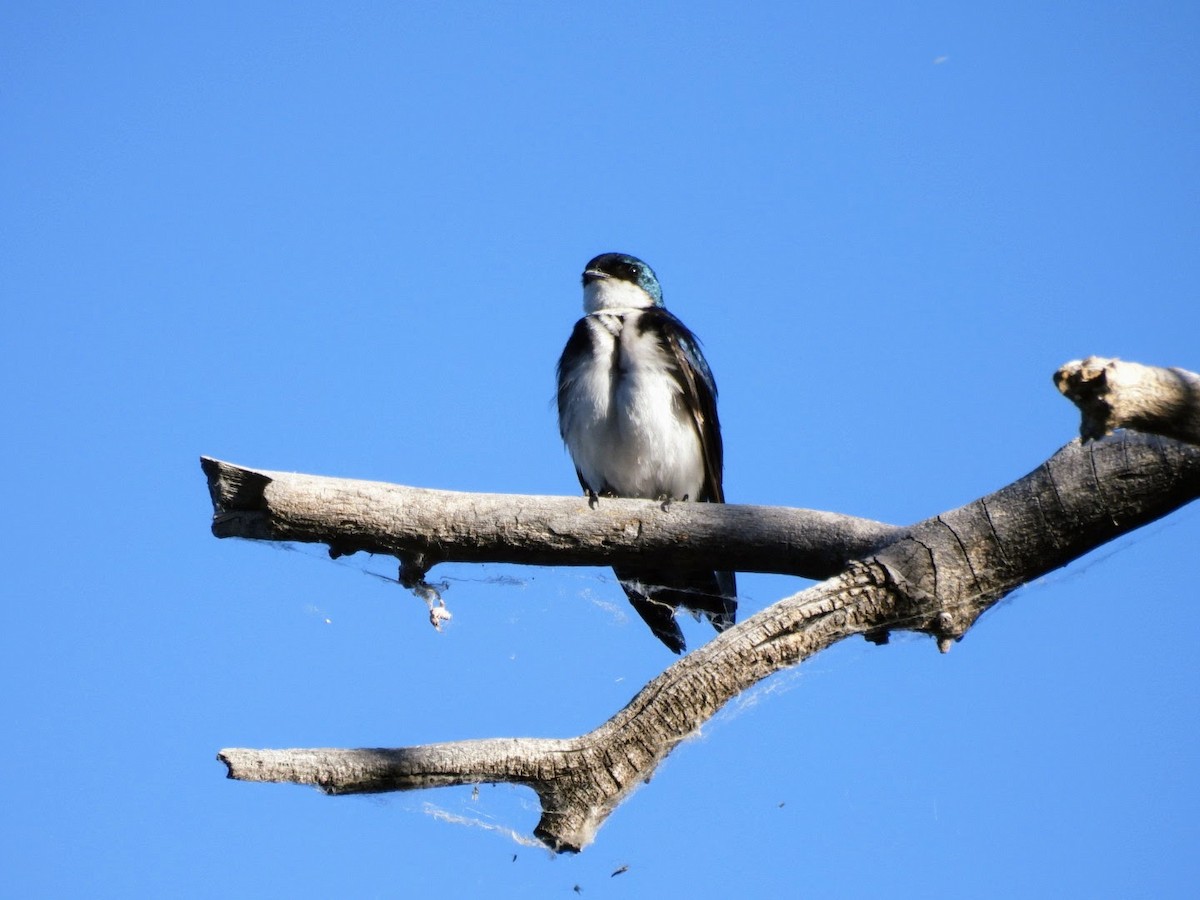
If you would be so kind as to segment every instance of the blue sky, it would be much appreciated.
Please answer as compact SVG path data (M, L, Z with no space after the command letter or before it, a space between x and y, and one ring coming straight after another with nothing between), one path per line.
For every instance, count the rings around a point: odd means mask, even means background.
M582 856L555 859L504 835L533 828L534 796L505 786L335 800L303 788L228 783L213 755L224 746L393 746L470 737L574 734L599 724L672 659L630 614L606 570L446 566L453 625L434 634L419 602L386 580L389 562L212 539L200 454L260 467L469 490L572 494L578 488L551 409L554 362L580 310L579 271L599 251L635 252L657 269L668 305L700 335L720 387L730 501L817 507L904 524L961 504L1021 476L1074 436L1078 419L1049 380L1060 363L1093 353L1199 369L1200 11L1184 3L412 4L6 4L0 11L0 283L6 307L0 359L6 389L7 610L0 665L9 702L0 884L10 896L408 896L695 896L1188 896L1199 877L1194 555L1200 514L1189 508L1015 594L943 657L927 639L844 644L734 703L615 814ZM795 578L741 576L747 614L804 586Z

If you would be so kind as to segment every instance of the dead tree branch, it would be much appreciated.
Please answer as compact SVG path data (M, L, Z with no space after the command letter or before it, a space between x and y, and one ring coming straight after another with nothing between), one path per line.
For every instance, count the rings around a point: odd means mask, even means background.
M730 506L604 501L593 511L581 500L448 494L377 485L366 493L356 483L239 469L205 459L215 508L214 533L267 539L325 541L338 553L355 549L424 556L425 562L468 558L551 564L603 564L665 550L722 567L765 571L838 574L753 616L677 662L637 694L625 708L591 733L563 740L497 739L378 750L222 750L231 778L316 785L329 794L389 791L483 782L511 782L533 787L544 810L535 835L559 852L582 849L611 811L677 746L732 698L767 676L854 634L882 644L894 629L930 634L945 651L988 609L1011 590L1189 502L1200 493L1200 448L1128 432L1089 445L1072 443L1024 478L982 499L904 529L813 513ZM760 549L762 516L797 530L773 540L774 561ZM315 520L309 493L337 510ZM754 545L737 535L754 518ZM464 522L488 536L475 543ZM820 530L832 542L849 541L820 549ZM386 538L390 526L401 536Z
M417 576L441 562L501 562L543 566L612 565L668 555L681 565L697 563L722 569L793 574L811 578L826 578L895 539L903 529L874 521L826 512L776 507L653 501L603 498L592 509L585 498L470 493L416 488L390 484L250 469L209 458L201 458L214 508L212 529L215 536L328 544L334 557L361 551L398 557Z

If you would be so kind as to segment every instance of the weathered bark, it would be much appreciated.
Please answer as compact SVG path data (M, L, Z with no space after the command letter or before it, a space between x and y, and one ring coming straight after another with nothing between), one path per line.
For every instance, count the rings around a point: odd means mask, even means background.
M1081 361L1068 362L1055 373L1054 380L1060 391L1079 407L1082 415L1080 434L1084 440L1099 438L1118 428L1128 428L1161 435L1194 444L1200 444L1200 375L1178 368L1149 367L1136 363L1093 356Z
M416 488L382 483L249 469L209 458L201 458L214 508L213 535L276 541L326 543L334 557L361 551L398 557L414 579L440 562L502 562L535 565L610 565L669 556L680 565L699 564L724 570L771 572L823 579L898 537L902 529L874 521L832 513L790 508L601 498L591 508L585 498L470 493Z
M317 785L330 794L388 791L480 782L512 782L531 786L541 798L543 813L535 834L556 850L581 850L607 816L675 747L739 692L849 636L860 635L881 644L894 629L934 635L943 651L960 638L982 613L1014 588L1184 504L1200 495L1200 448L1127 432L1092 444L1072 443L1023 479L978 501L903 529L801 511L799 521L770 508L754 510L755 520L798 521L798 535L774 541L777 563L736 536L750 508L678 503L665 509L639 501L603 500L595 511L581 501L422 492L429 503L446 501L444 516L401 494L381 506L386 486L374 486L369 494L331 479L289 484L296 476L240 470L206 459L216 514L213 533L270 539L328 541L338 551L364 549L436 560L469 558L563 564L610 563L683 543L682 558L705 558L712 566L785 572L842 570L831 579L763 610L680 660L644 688L625 708L590 734L565 740L509 739L459 742L389 750L222 750L232 778ZM314 523L309 503L288 499L315 490L340 512ZM398 510L420 517L425 539L412 526L392 521ZM389 520L402 536L394 541L381 539ZM850 541L820 550L819 528L833 541ZM471 521L488 537L480 544L471 537Z

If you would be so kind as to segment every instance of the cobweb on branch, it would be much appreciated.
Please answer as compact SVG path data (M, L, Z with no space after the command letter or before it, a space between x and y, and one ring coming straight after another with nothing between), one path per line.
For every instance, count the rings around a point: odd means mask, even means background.
M522 846L539 848L552 852L543 843L508 826L462 815L453 813L437 806L430 802L425 802L421 811L437 820L447 823L479 828L499 834Z

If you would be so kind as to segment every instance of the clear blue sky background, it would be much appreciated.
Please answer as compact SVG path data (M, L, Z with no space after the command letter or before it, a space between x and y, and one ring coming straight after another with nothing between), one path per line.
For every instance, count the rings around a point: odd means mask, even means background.
M1189 508L1015 594L943 658L928 639L845 644L735 703L617 812L582 856L557 858L506 837L537 822L533 794L503 786L336 800L303 788L230 783L213 755L225 746L394 746L467 737L576 734L603 721L672 658L628 612L606 570L446 567L452 627L433 633L418 600L384 579L388 562L212 539L201 453L255 466L457 489L566 494L578 490L551 408L554 362L580 310L579 270L596 252L635 252L658 269L668 303L702 338L720 386L730 500L824 508L903 524L967 502L1024 474L1076 434L1077 417L1049 380L1061 362L1093 353L1200 369L1200 12L1194 3L1009 3L554 4L6 3L0 13L0 275L5 422L4 790L0 891L9 896L576 896L898 896L1187 896L1200 878L1195 556L1200 513ZM742 577L747 614L804 586L792 578Z

